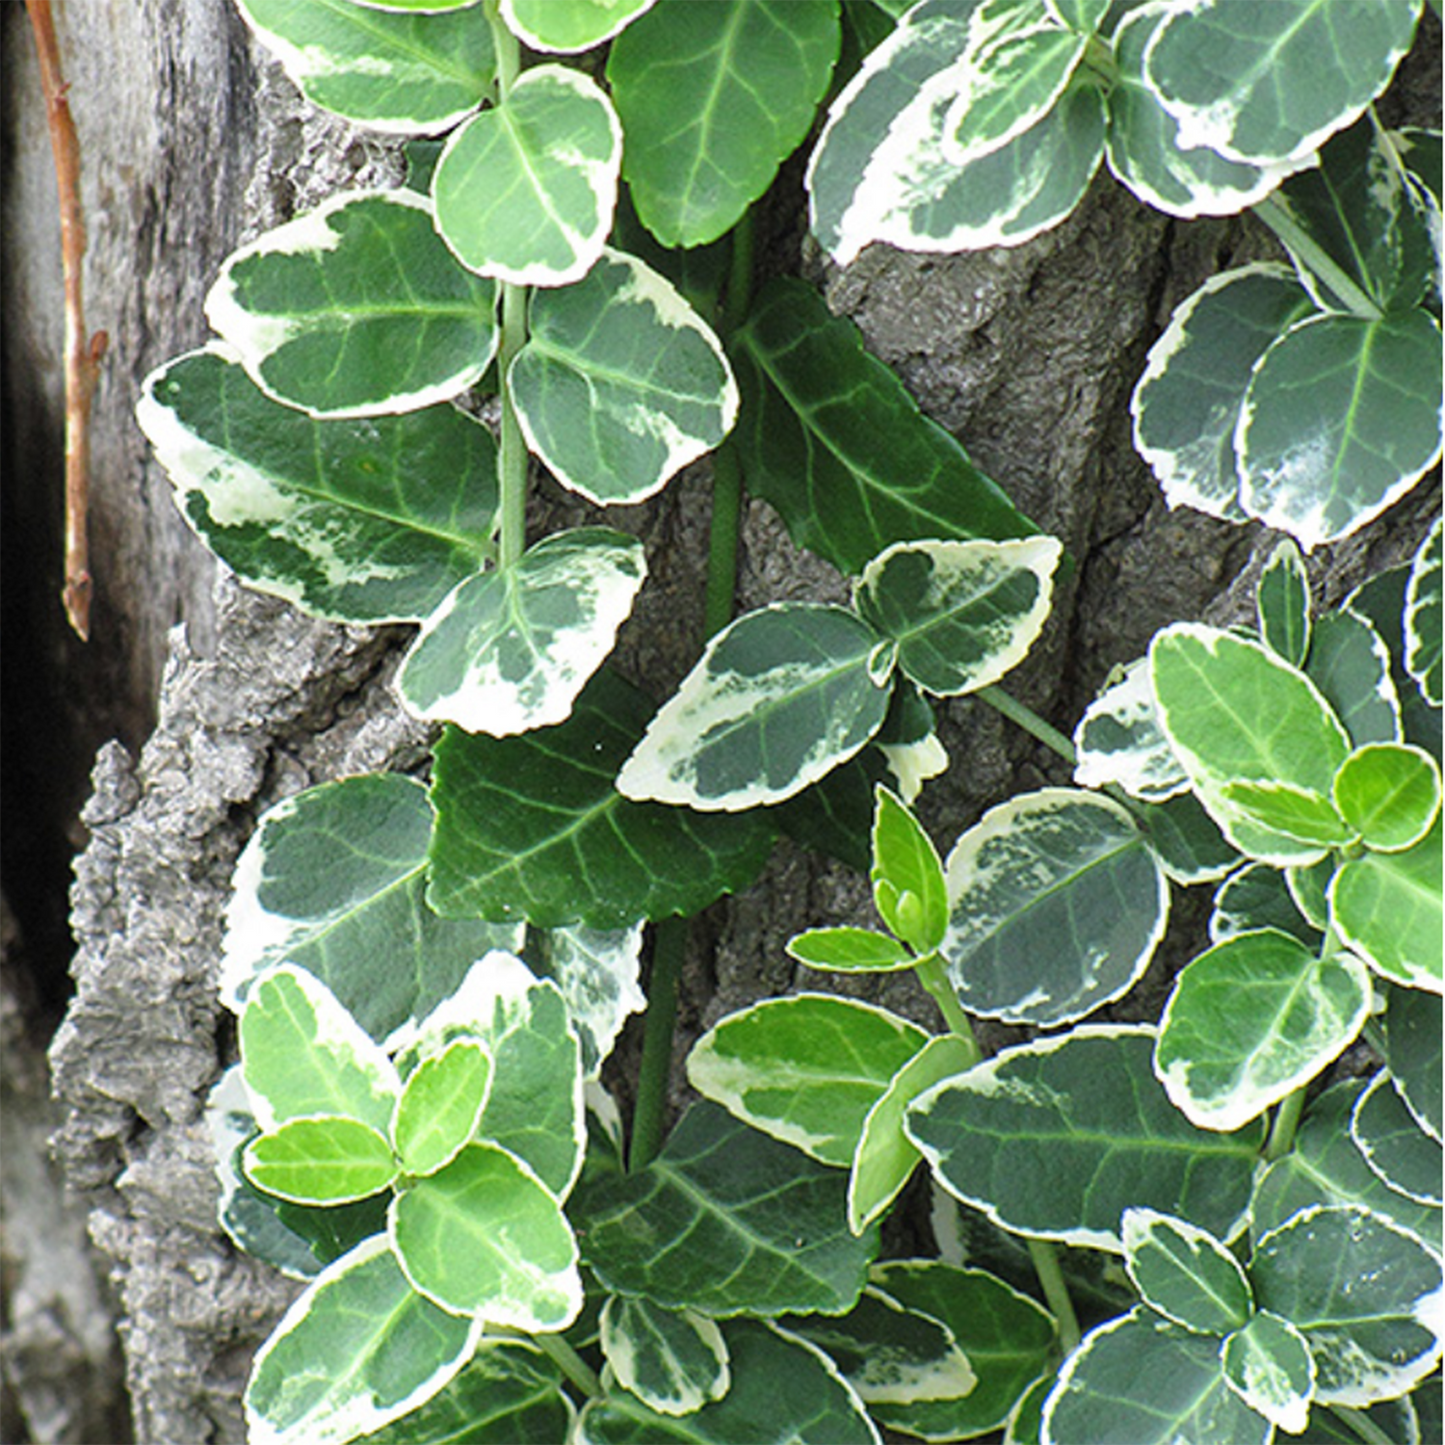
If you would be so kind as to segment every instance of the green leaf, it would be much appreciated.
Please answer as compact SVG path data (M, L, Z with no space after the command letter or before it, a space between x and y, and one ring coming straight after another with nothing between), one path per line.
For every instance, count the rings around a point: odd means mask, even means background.
M1360 961L1345 953L1320 955L1291 936L1269 928L1230 937L1194 959L1179 976L1160 1023L1154 1068L1171 1100L1196 1126L1225 1130L1236 1129L1314 1078L1355 1039L1370 1009L1371 993L1368 972Z
M1227 1383L1219 1362L1219 1340L1189 1332L1141 1307L1091 1330L1065 1363L1044 1407L1042 1436L1043 1445L1114 1445L1125 1439L1132 1445L1172 1445L1176 1441L1228 1442L1232 1445L1268 1445L1275 1433L1272 1424L1249 1407Z
M238 0L238 9L256 37L281 64L289 77L312 103L370 129L399 135L425 135L449 129L481 104L494 77L495 61L490 29L480 8L448 15L407 15L363 8L347 0Z
M447 1313L411 1289L383 1235L367 1240L323 1271L289 1309L255 1358L244 1398L248 1440L278 1445L339 1445L406 1415L444 1388L471 1356L482 1333L482 1322Z
M646 1300L611 1296L601 1313L600 1333L603 1355L619 1383L652 1410L668 1416L688 1415L727 1395L731 1384L727 1346L717 1322L688 1310L666 1310Z
M885 934L854 927L832 927L805 931L791 939L785 947L789 955L809 967L829 971L898 971L914 967L917 959L908 947Z
M656 0L501 0L500 13L507 27L531 49L556 53L577 53L588 50L615 36L654 4Z
M1042 1417L1043 1407L1055 1381L1054 1374L1048 1374L1032 1384L1019 1399L1008 1419L1003 1438L1003 1445L1040 1445L1042 1438Z
M1177 796L1188 790L1188 780L1158 723L1147 660L1142 658L1128 664L1117 679L1106 684L1085 711L1073 735L1077 756L1073 780L1083 788L1103 788L1113 783L1138 800L1157 801Z
M1111 0L1044 0L1044 9L1062 24L1081 33L1091 34L1099 30L1106 22Z
M273 401L255 386L229 347L214 343L170 362L146 378L135 416L174 485L177 505L204 544L253 588L285 599L311 615L329 620L373 623L421 620L458 583L480 569L491 550L490 533L497 501L495 444L486 429L450 406L429 407L399 417L370 420L319 420Z
M254 979L275 964L290 960L325 984L357 1022L379 1043L421 1018L458 985L474 961L496 947L515 949L522 943L519 927L437 917L424 903L426 855L434 817L423 784L398 774L369 774L323 784L287 799L264 814L238 861L226 917L220 985L222 1001L238 1013Z
M1350 0L1309 0L1296 4L1253 6L1242 12L1227 0L1204 0L1186 10L1169 13L1144 57L1147 81L1179 124L1179 139L1186 147L1207 146L1232 159L1263 164L1308 156L1335 131L1351 122L1383 88L1412 41L1418 5L1414 0L1389 0L1363 7Z
M851 1236L845 1218L846 1177L733 1119L725 1110L705 1102L692 1105L673 1131L660 1155L644 1171L585 1181L579 1194L579 1217L587 1217L587 1262L606 1287L616 1292L642 1296L669 1308L690 1308L715 1317L847 1311L861 1294L866 1268L877 1249L877 1230ZM733 1378L745 1381L744 1364L732 1349Z
M1310 1403L1316 1385L1316 1365L1303 1335L1289 1322L1264 1310L1255 1314L1244 1327L1230 1334L1221 1347L1220 1360L1226 1382L1247 1405L1270 1421L1278 1429L1296 1435L1303 1433L1309 1423Z
M1288 934L1316 953L1322 941L1321 933L1303 915L1290 892L1283 874L1267 865L1251 863L1231 874L1216 891L1209 926L1210 940L1217 944L1251 931L1270 929Z
M628 1015L644 1010L647 1002L639 983L643 923L619 930L600 930L578 926L548 930L539 939L540 958L533 963L534 972L554 980L566 1001L567 1011L582 1048L584 1079L595 1079L604 1060L608 1057Z
M1232 522L1247 519L1238 499L1239 478L1235 458L1235 431L1253 370L1264 353L1294 322L1311 311L1311 302L1288 266L1263 261L1214 276L1176 308L1165 331L1151 349L1130 403L1135 447L1153 471L1171 508L1183 505Z
M1304 669L1344 725L1356 747L1371 742L1394 742L1400 737L1401 715L1388 649L1369 619L1347 606L1320 618L1314 626L1309 658Z
M1254 1157L1264 1131L1259 1123L1228 1135L1197 1130L1175 1109L1150 1071L1155 1030L1139 1025L1085 1025L1067 1034L1006 1049L981 1065L928 1091L909 1109L905 1127L947 1190L1007 1230L1120 1252L1119 1219L1125 1207L1153 1207L1176 1214L1224 1239L1231 1235L1247 1203Z
M787 799L859 751L882 724L888 705L888 679L874 679L872 661L881 640L869 625L841 607L811 603L780 603L743 615L710 641L702 658L657 715L616 778L617 790L629 799L687 805L705 811L739 811Z
M1010 538L1035 533L1038 529L1017 511L998 486L976 469L953 437L923 415L894 372L865 350L858 328L847 318L833 316L819 293L799 280L771 280L761 291L742 330L730 342L744 401L737 442L750 492L770 502L779 511L794 541L852 575L892 543L922 539Z
M1385 1058L1395 1086L1419 1126L1439 1143L1445 1135L1442 1104L1442 1001L1439 995L1387 984L1388 1004L1385 1021Z
M1000 1427L1033 1380L1048 1369L1056 1348L1054 1319L1036 1302L984 1270L960 1268L935 1260L890 1260L872 1267L869 1277L877 1289L906 1308L939 1321L949 1330L977 1375L973 1388L960 1398L870 1403L870 1411L882 1424L928 1440L948 1441L980 1435Z
M1195 623L1169 626L1155 636L1150 651L1151 674L1159 720L1199 799L1234 846L1248 855L1279 865L1314 863L1323 850L1263 825L1252 808L1230 800L1223 791L1228 783L1282 784L1327 798L1336 770L1350 750L1346 733L1310 680L1257 642Z
M388 1139L359 1120L334 1115L297 1117L285 1120L276 1128L253 1139L243 1153L243 1169L254 1184L272 1195L299 1203L329 1205L360 1201L387 1188L399 1173Z
M887 927L919 955L933 952L942 941L947 928L949 911L947 887L941 862L931 840L908 809L892 792L880 786L876 791L876 808L872 832L873 866L871 876L875 904Z
M452 134L432 176L437 230L467 269L518 286L557 286L582 278L599 257L613 218L622 146L622 130L608 97L582 71L550 64L523 71L503 102L476 116Z
M1399 564L1376 574L1346 597L1345 608L1370 621L1387 650L1399 724L1397 733L1385 738L1359 740L1400 740L1424 747L1440 761L1441 739L1441 709L1428 703L1405 667L1406 644L1402 616L1406 606L1410 568Z
M448 399L480 379L496 350L495 286L458 266L434 230L430 205L407 190L343 193L235 251L226 261L206 300L206 315L213 328L236 350L248 374L270 397L319 417L354 417L405 412Z
M451 1161L476 1131L492 1082L492 1059L480 1039L456 1038L439 1053L423 1059L406 1080L393 1117L391 1134L399 1157L407 1173L415 1175L431 1174Z
M1261 640L1284 661L1295 667L1302 667L1309 652L1311 635L1309 583L1299 549L1292 539L1287 538L1278 543L1265 562L1256 586L1256 609Z
M1360 1096L1351 1115L1350 1136L1370 1169L1393 1190L1421 1203L1439 1207L1442 1203L1442 1150L1440 1142L1421 1129L1392 1085L1388 1073L1380 1072Z
M1331 793L1340 812L1371 849L1387 852L1401 851L1423 840L1438 813L1441 799L1440 769L1425 750L1397 743L1373 743L1355 749L1339 768Z
M972 59L1000 10L1016 6L959 6L947 0L929 0L914 7L890 37L872 51L855 77L835 99L807 172L812 233L840 266L850 263L870 242L883 241L910 251L949 252L1019 244L1064 219L1082 197L1102 157L1106 125L1102 97L1091 85L1066 90L1045 112L1038 105L1054 82L1040 88L1002 130L1006 136L1015 120L1028 123L1021 133L987 153L961 151L953 130L979 72ZM1080 39L1061 30L1044 45L1058 47L1055 71Z
M1174 1323L1192 1332L1213 1335L1227 1335L1245 1325L1253 1312L1253 1296L1244 1270L1232 1253L1210 1233L1177 1218L1150 1209L1128 1208L1123 1213L1121 1228L1128 1275L1147 1305Z
M1439 517L1416 553L1411 568L1403 620L1406 649L1405 664L1426 700L1435 707L1440 707L1445 686L1445 666L1442 662L1442 570L1442 523Z
M516 1156L494 1145L471 1143L444 1169L418 1180L394 1198L389 1211L389 1236L407 1277L418 1292L452 1313L484 1317L489 1326L544 1332L564 1329L581 1309L583 1290L577 1267L577 1246L560 1205L534 1173Z
M1320 1403L1358 1407L1403 1394L1440 1363L1441 1343L1434 1320L1440 1289L1440 1258L1415 1237L1366 1209L1347 1205L1306 1209L1258 1240L1248 1268L1258 1304L1294 1324L1304 1336L1318 1369L1315 1397Z
M525 440L561 483L599 505L638 502L660 490L677 471L719 444L733 425L738 409L738 390L721 344L707 325L667 280L636 258L607 247L584 277L567 286L534 292L530 304L528 339L508 371L512 400Z
M720 1104L740 1120L828 1165L850 1165L867 1115L897 1073L917 1052L927 1038L922 1030L878 1006L832 995L803 994L762 1001L725 1018L698 1041L687 1059L688 1081L704 1096Z
M1185 886L1203 882L1217 882L1241 864L1241 857L1229 843L1193 793L1188 791L1155 803L1144 804L1136 813L1163 872L1171 880Z
M898 642L898 668L926 692L942 696L961 695L994 683L1021 661L1041 632L1050 608L1053 575L1063 551L1060 543L1050 536L1019 540L897 543L869 563L854 587L854 604L861 616L880 633Z
M367 1124L384 1136L401 1086L394 1066L321 981L293 965L283 964L263 974L250 988L238 1027L243 1076L258 1124L268 1130L289 1119L317 1115L339 1115Z
M959 838L946 863L951 918L940 952L962 1005L972 1014L1046 1026L1072 1022L1125 993L1143 972L1164 933L1169 908L1169 885L1130 814L1111 800L1077 790L1052 788L1019 795L992 809Z
M821 1351L760 1321L732 1319L721 1327L732 1364L733 1386L723 1399L681 1419L658 1414L631 1395L617 1391L587 1403L579 1422L575 1445L733 1445L740 1441L756 1441L763 1445L788 1445L792 1442L826 1442L830 1445L875 1445L879 1437L858 1400Z
M470 731L501 737L560 723L567 718L580 691L613 648L618 630L629 614L647 571L642 543L629 535L602 528L582 528L553 533L526 551L514 565L476 576L460 584L432 613L403 659L395 684L406 709L424 720L452 722Z
M1307 549L1351 535L1402 496L1440 457L1441 336L1439 323L1421 310L1373 319L1329 314L1310 317L1290 327L1262 356L1250 380L1236 435L1242 508L1267 525L1292 533Z
M850 1227L856 1235L880 1218L908 1181L921 1156L903 1128L904 1114L916 1097L941 1080L963 1072L975 1062L975 1052L957 1035L947 1034L929 1039L895 1074L865 1116L852 1161L847 1202Z
M1221 805L1244 816L1249 826L1263 830L1267 835L1279 837L1314 848L1341 848L1356 841L1357 835L1345 823L1329 797L1282 782L1231 781L1218 787L1218 799Z
M1144 203L1181 218L1234 214L1265 198L1292 167L1286 164L1258 166L1232 161L1203 145L1186 149L1180 142L1178 123L1161 104L1143 74L1146 47L1169 11L1166 5L1152 4L1129 9L1113 34L1113 46L1117 77L1108 95L1109 129L1107 156L1110 171Z
M606 74L628 139L623 171L642 222L666 247L691 247L714 240L730 229L770 184L778 168L806 136L830 78L841 40L837 8L833 3L796 4L789 0L691 0L686 4L660 4L612 46Z
M640 693L604 669L582 693L567 723L502 741L447 730L436 748L433 796L438 815L430 854L430 903L444 915L526 919L540 927L579 923L613 929L637 920L698 912L718 897L750 883L768 857L773 835L761 819L710 816L629 801L612 787L616 770L641 736L650 708Z
M1377 972L1398 983L1439 993L1442 989L1442 930L1445 926L1440 884L1442 868L1442 833L1439 813L1427 837L1402 853L1372 853L1342 863L1328 889L1331 925L1349 947L1359 953Z

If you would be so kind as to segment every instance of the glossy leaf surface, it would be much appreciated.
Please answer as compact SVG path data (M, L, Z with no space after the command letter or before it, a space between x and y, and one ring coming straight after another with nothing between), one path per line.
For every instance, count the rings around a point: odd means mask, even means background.
M1381 1071L1361 1094L1351 1114L1350 1135L1369 1168L1395 1191L1424 1204L1439 1207L1442 1203L1442 1151L1440 1142L1421 1129L1394 1088L1387 1073Z
M1440 769L1428 752L1403 744L1379 743L1355 749L1340 767L1331 794L1340 813L1370 849L1388 852L1402 851L1423 840L1439 811L1441 796Z
M500 12L509 29L531 48L547 52L575 53L587 50L617 34L653 5L656 0L500 0Z
M1442 1136L1442 1032L1442 1002L1439 995L1392 985L1387 988L1388 1004L1386 1015L1386 1058L1394 1083L1418 1124L1440 1143Z
M1222 1344L1220 1358L1225 1380L1243 1401L1280 1429L1297 1436L1305 1431L1310 1415L1310 1403L1316 1384L1316 1367L1307 1342L1295 1326L1268 1311L1257 1312L1243 1328L1232 1333Z
M306 1204L331 1205L359 1201L388 1188L399 1172L388 1140L368 1125L351 1118L332 1116L308 1116L284 1120L277 1128L259 1136L248 1145L243 1156L244 1171L257 1187L281 1198Z
M451 1161L475 1132L492 1083L492 1058L481 1041L459 1037L438 1053L423 1060L407 1078L395 1110L391 1131L398 1155L407 1172L418 1176L433 1172Z
M1172 1216L1148 1209L1130 1208L1124 1212L1121 1229L1128 1275L1147 1305L1180 1326L1199 1334L1225 1335L1245 1325L1253 1312L1253 1299L1247 1277L1235 1256L1209 1233Z
M602 1352L620 1384L652 1410L670 1416L688 1415L727 1395L731 1382L727 1347L718 1323L694 1312L666 1310L643 1299L609 1296L599 1321Z
M871 873L875 905L888 928L920 955L930 953L940 945L947 929L949 906L943 866L931 841L908 809L887 788L877 788L872 838L873 867Z

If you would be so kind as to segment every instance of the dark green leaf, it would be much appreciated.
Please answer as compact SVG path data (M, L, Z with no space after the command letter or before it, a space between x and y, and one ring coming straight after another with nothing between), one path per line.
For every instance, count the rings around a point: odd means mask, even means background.
M1417 1122L1439 1142L1442 1138L1442 1003L1440 995L1387 985L1388 1005L1386 1015L1386 1059L1395 1085Z
M1256 608L1261 638L1268 647L1293 666L1302 666L1310 649L1311 624L1309 583L1298 547L1291 539L1286 538L1276 545L1263 567L1256 588Z
M1391 659L1383 639L1364 615L1347 606L1321 617L1315 625L1305 670L1343 723L1356 747L1371 742L1393 742L1399 737L1401 725L1399 701L1392 676Z
M1360 1096L1351 1115L1350 1136L1368 1165L1391 1189L1421 1203L1438 1207L1442 1204L1442 1150L1440 1142L1422 1130L1391 1083L1390 1075L1382 1070Z

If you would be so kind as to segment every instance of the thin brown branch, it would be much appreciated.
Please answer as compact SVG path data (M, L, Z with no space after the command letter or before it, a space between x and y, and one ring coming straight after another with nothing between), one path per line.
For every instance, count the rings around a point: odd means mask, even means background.
M108 336L103 331L87 336L82 301L82 265L86 241L80 201L80 149L61 70L50 0L26 0L36 42L55 165L59 200L65 306L66 452L66 509L65 576L62 598L71 627L85 641L89 636L92 583L89 567L87 532L89 453L88 417Z

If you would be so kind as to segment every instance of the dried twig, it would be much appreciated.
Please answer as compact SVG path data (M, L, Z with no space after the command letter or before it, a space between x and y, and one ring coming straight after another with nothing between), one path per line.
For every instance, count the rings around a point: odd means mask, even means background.
M79 194L80 151L61 72L50 0L26 0L36 42L58 185L65 303L66 434L66 515L65 578L62 597L71 628L84 640L88 640L92 583L89 569L87 533L89 445L88 422L91 403L108 337L102 330L87 338L82 301L82 264L86 241Z

